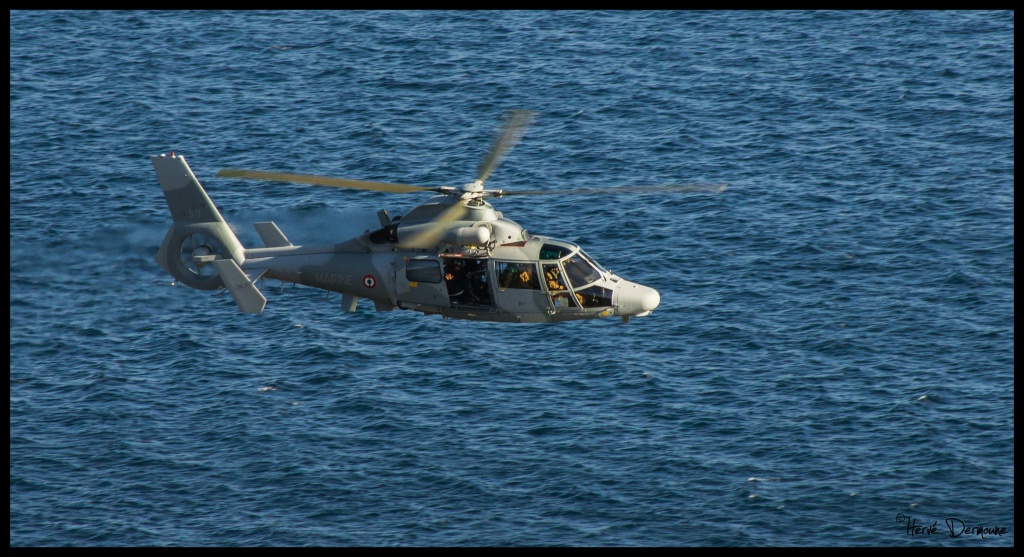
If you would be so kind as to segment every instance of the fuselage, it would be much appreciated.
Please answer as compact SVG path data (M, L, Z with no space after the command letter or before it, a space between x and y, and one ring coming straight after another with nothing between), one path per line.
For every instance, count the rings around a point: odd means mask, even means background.
M389 219L385 211L378 212L381 227L340 243L320 246L294 246L272 221L253 224L267 248L245 248L238 240L183 159L173 154L150 157L174 220L154 260L177 281L200 290L226 288L244 313L261 313L267 300L253 283L266 277L342 293L342 309L354 312L358 298L372 299L377 310L406 309L460 319L514 322L549 322L615 316L647 316L661 301L655 289L627 281L604 269L573 243L530 233L502 215L483 199L487 195L501 196L501 191L486 193L478 182L457 191L450 187L400 218Z
M656 308L661 298L654 289L625 280L601 267L576 244L544 236L529 235L528 239L496 245L488 250L462 249L440 254L436 251L381 247L370 240L370 232L356 239L331 246L315 247L295 246L246 250L243 270L254 272L265 271L264 277L342 293L347 296L372 300L377 310L408 309L446 317L484 321L519 322L551 322L612 316L643 316Z

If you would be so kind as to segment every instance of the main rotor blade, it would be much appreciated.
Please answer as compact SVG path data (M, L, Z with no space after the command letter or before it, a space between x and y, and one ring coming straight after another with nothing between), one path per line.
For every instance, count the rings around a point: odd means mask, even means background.
M597 195L604 194L643 193L670 192L710 192L719 193L727 189L727 184L671 184L673 185L620 187L606 188L583 188L571 190L524 190L502 191L500 197L525 195L574 195L593 194Z
M301 183L342 188L381 191L397 193L406 193L424 191L442 191L437 188L400 184L342 179L322 176L236 169L222 169L215 175L222 177L244 178L262 180Z
M537 112L525 110L512 110L506 114L504 125L495 138L490 150L477 168L477 178L480 183L484 182L489 176L501 163L510 150L517 144L527 129L536 118Z
M400 244L405 247L426 248L436 245L441 236L448 230L448 225L465 217L468 211L462 203L455 203L436 216L433 221L427 223L410 225L414 231L408 238L402 238L402 229L400 224L398 232Z

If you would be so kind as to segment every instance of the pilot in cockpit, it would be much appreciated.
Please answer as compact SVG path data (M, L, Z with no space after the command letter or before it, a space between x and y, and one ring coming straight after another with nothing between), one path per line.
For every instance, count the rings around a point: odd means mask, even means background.
M557 265L545 265L545 277L549 290L555 291L556 290L565 290L566 288L561 279L561 274Z
M569 302L569 295L566 286L558 265L552 264L548 265L544 265L545 279L549 291L555 293L552 296L552 301L556 307L571 307L571 302ZM583 297L577 292L575 296L581 305L583 305Z

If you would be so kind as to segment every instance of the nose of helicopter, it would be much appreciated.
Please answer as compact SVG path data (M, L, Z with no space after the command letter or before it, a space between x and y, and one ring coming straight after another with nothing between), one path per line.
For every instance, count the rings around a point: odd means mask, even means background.
M617 291L617 315L628 316L646 316L660 304L660 295L655 289L635 283L627 281L620 281Z

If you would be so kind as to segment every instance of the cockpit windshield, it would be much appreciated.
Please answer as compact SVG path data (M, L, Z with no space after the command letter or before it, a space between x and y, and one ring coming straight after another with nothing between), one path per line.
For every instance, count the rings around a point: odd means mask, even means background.
M599 263L587 254L581 249L579 253L591 264L603 273L608 273L610 272L606 269Z
M574 289L581 288L596 281L601 278L601 273L589 259L585 257L580 253L576 253L562 262L566 274L570 283Z

